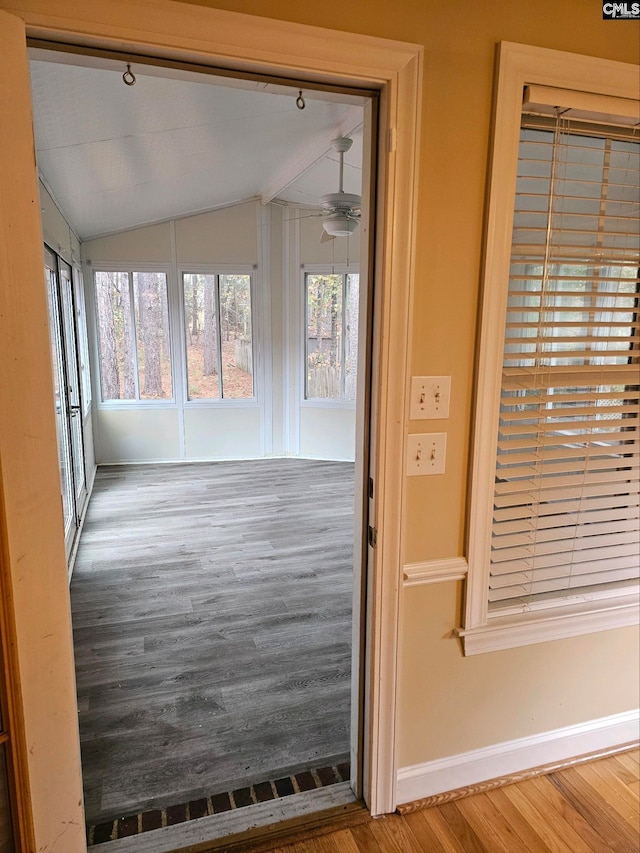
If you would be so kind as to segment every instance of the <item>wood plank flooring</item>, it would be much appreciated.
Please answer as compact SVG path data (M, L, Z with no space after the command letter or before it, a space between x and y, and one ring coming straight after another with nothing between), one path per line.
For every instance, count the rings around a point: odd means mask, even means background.
M71 588L86 815L89 823L194 799L307 768L338 763L348 757L349 732L353 513L353 464L281 459L184 465L106 467L99 469L78 551Z
M261 844L258 838L245 847L241 844L227 848L232 852L273 853L452 853L606 853L637 853L640 848L638 782L640 777L638 763L639 751L635 750L443 804L404 815L391 815L310 838L301 833L295 842L275 847Z

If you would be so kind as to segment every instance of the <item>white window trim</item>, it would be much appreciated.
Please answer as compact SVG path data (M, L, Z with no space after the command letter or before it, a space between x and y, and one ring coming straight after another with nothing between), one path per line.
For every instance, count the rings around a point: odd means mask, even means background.
M459 631L466 655L540 642L634 624L639 622L638 595L636 591L601 599L596 596L568 596L544 608L523 607L520 613L489 615L488 603L489 561L495 466L494 450L497 438L505 316L523 92L526 85L535 84L638 101L640 97L640 74L636 65L504 42L500 45L484 266L484 288L481 308L483 320L479 349L475 415L476 421L471 472L471 493L465 626Z
M175 346L180 348L181 356L181 371L180 378L183 397L182 405L186 409L209 408L255 408L259 406L258 394L259 350L256 341L256 315L258 300L256 292L258 265L204 264L179 264L177 271L177 279L179 327L173 333ZM251 398L202 398L188 399L188 366L186 348L183 279L184 274L223 275L248 275L250 280L251 321L252 327L253 393Z

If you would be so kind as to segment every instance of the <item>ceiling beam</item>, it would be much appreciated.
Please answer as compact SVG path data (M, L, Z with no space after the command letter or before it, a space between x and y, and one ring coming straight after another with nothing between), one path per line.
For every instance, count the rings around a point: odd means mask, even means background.
M261 197L262 204L265 205L275 198L309 168L333 150L331 144L331 140L340 136L347 136L355 132L363 123L363 112L361 107L350 107L341 122L325 135L317 139L310 145L295 154L291 158L262 192Z

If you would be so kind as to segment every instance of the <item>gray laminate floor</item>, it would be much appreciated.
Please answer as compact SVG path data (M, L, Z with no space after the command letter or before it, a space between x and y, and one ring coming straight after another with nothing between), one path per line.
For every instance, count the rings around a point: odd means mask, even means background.
M180 465L106 467L99 469L78 552L71 587L82 757L88 823L192 799L298 770L337 762L348 757L349 735L353 506L353 464L281 459Z

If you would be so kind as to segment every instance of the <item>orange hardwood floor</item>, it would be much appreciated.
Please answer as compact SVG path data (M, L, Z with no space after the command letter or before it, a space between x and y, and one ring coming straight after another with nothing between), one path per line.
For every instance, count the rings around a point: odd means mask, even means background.
M637 853L640 849L639 822L639 750L635 749L602 759L404 815L392 815L328 832L312 838L299 838L295 842L269 848L274 853L432 853L545 853L550 850L556 853ZM266 849L256 844L255 851Z

